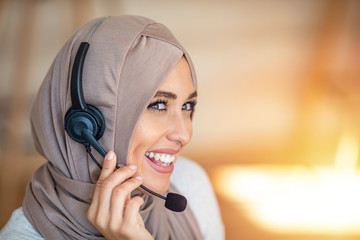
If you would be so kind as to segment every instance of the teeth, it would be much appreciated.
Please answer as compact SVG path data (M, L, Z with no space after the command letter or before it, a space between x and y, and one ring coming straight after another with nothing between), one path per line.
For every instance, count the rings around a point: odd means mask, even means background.
M169 166L171 164L169 163L156 163L156 165L158 165L161 166L159 165L164 166Z
M153 158L158 161L159 161L160 159L161 163L156 163L157 165L168 166L175 160L175 156L167 154L155 153L155 154L152 152L146 152L145 155L146 156L150 158Z

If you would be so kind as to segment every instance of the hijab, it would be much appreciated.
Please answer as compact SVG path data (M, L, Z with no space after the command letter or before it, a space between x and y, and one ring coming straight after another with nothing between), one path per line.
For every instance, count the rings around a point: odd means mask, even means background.
M23 207L24 214L37 231L46 239L105 239L87 219L87 211L91 203L96 181L100 174L100 170L87 154L83 145L73 141L64 131L64 116L71 106L70 87L70 75L75 56L80 44L100 20L96 19L84 25L65 43L54 60L40 88L33 104L30 116L33 136L37 150L48 161L37 169L27 187ZM168 29L163 25L147 18L135 16L119 16L106 19L94 31L89 40L90 47L87 54L83 70L83 89L86 102L98 108L105 118L105 132L98 142L107 150L113 149L117 156L118 165L127 165L128 152L133 133L139 119L157 90L182 56L186 58L191 70L193 83L196 90L196 77L190 57ZM171 212L165 208L163 200L135 191L134 195L141 195L145 202L139 210L147 229L155 239L202 239L196 220L189 206L183 213ZM96 159L102 164L102 157L93 150ZM169 191L177 192L175 187L170 184Z

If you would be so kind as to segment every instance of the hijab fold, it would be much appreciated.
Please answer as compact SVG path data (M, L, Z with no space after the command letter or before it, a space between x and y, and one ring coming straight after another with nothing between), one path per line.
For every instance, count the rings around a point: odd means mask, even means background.
M87 154L83 145L75 142L64 132L64 116L71 106L70 87L70 77L71 69L78 47L100 19L96 19L84 25L65 43L52 64L38 92L31 111L31 123L34 142L39 153L48 161L36 171L27 187L23 207L24 214L37 231L46 239L105 239L87 219L86 214L91 202L96 182L100 174L100 170ZM106 150L113 149L117 155L118 165L127 165L128 152L135 127L140 117L157 90L183 55L189 64L195 89L196 89L196 76L189 56L166 27L147 18L135 16L110 17L102 22L89 39L90 47L87 54L83 70L83 89L86 102L98 108L105 118L105 132L99 142ZM131 195L141 195L145 202L140 211L146 227L155 239L201 239L201 232L189 206L183 213L175 213L165 209L163 200L135 191ZM102 164L102 157L93 150L94 157ZM170 184L169 191L177 192L174 186Z

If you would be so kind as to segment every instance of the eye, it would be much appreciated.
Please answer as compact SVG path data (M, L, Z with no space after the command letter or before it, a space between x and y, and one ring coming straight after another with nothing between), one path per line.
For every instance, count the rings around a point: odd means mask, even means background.
M167 101L163 100L158 100L154 102L149 104L147 108L151 110L158 111L166 111L167 109L166 110L167 105Z
M190 102L186 102L182 107L182 110L185 111L194 111L196 103L196 101L188 101Z

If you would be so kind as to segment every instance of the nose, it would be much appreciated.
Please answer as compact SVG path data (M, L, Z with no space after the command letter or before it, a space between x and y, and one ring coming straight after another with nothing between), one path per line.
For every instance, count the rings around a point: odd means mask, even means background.
M177 113L175 113L168 119L169 129L168 134L167 132L167 137L170 141L174 141L178 142L183 145L186 145L191 140L192 134L192 123L191 119L190 119L181 112Z

